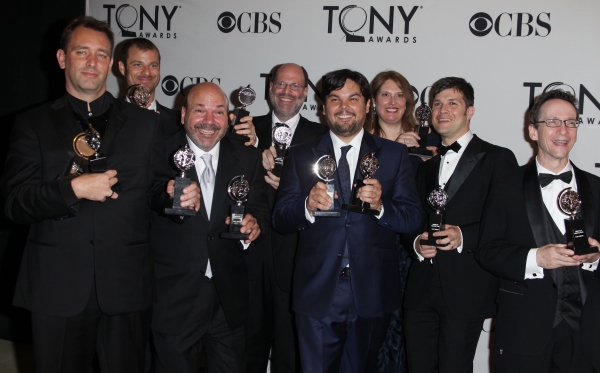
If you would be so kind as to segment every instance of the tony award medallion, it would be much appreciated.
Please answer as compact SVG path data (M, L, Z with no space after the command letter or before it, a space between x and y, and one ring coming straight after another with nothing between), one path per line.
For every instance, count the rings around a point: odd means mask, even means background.
M575 252L575 255L583 255L598 252L598 248L589 244L587 235L585 231L585 223L583 219L576 216L580 211L582 202L578 193L569 187L560 192L557 199L559 210L570 217L565 220L567 247Z
M102 144L100 135L96 129L89 123L89 127L83 132L76 135L73 141L73 148L78 157L88 161L91 173L102 173L107 171L108 167L106 157L99 153Z
M353 197L352 204L343 204L342 208L349 211L370 215L379 215L379 211L371 208L370 203L364 202L357 197L358 190L365 185L363 180L356 180L352 192ZM359 162L359 169L364 178L371 179L379 168L379 163L377 157L375 156L375 152L368 152L362 156Z
M244 135L239 135L235 133L234 125L240 124L241 118L248 116L250 113L246 109L247 106L252 105L255 100L256 96L256 92L249 86L241 88L238 94L238 98L242 106L238 107L234 110L234 118L231 124L231 132L235 134L234 136L237 137L245 142L251 141L249 137Z
M175 181L172 208L165 208L165 214L169 215L188 216L195 216L197 211L188 209L187 207L181 207L181 202L180 198L183 193L183 189L189 185L190 185L190 178L186 177L185 172L195 166L195 155L188 145L187 143L184 147L176 151L173 157L173 161L175 165L181 172L179 176L175 178Z
M428 228L429 238L426 240L420 240L420 245L437 246L446 246L441 244L437 244L435 240L445 238L446 236L433 237L433 233L444 230L445 226L445 217L443 213L444 208L448 201L448 195L444 189L441 186L431 191L427 199L428 204L436 211L434 213L430 213L428 219Z
M274 144L276 151L276 156L274 159L274 167L271 172L276 176L281 176L282 167L283 167L286 150L290 143L292 138L291 128L285 124L279 123L273 128L272 135L272 140Z
M245 212L245 207L243 204L247 199L250 189L248 181L244 179L244 175L240 175L232 178L229 182L227 188L227 192L230 198L236 202L236 204L230 207L230 223L228 232L222 232L220 235L221 238L228 239L247 240L249 238L249 234L242 234L240 231Z
M130 102L142 108L147 108L150 100L151 95L147 89L140 84L136 84L131 86L127 88L127 97Z
M429 127L428 122L432 115L432 111L430 107L424 102L421 106L416 109L415 114L416 119L419 121L420 125L417 132L420 138L418 147L412 147L408 148L408 152L413 155L421 157L423 160L427 160L433 156L433 151L426 149L427 139L429 132Z
M333 176L337 170L337 164L334 157L325 154L318 159L314 166L314 172L318 178L325 182L327 189L327 194L332 198L332 204L328 210L318 210L314 212L314 217L337 217L341 216L341 212L334 209L335 199L335 185L330 183L334 180Z

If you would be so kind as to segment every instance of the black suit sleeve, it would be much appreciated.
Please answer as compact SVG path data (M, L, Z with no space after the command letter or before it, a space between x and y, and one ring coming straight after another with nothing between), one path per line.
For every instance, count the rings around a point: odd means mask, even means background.
M10 146L5 166L5 172L2 178L2 185L3 193L6 199L5 212L10 219L18 223L34 223L49 219L56 219L75 215L75 211L71 207L79 201L72 189L70 180L57 180L58 174L44 177L44 161L42 157L40 142L44 141L42 134L36 130L34 117L21 115L17 118L11 135Z
M149 175L148 185L151 185L149 192L149 203L152 209L160 214L164 213L164 208L170 205L171 198L166 192L166 187L169 179L173 179L172 175L173 173L165 156L167 153L165 138L165 133L163 127L159 122L159 118L157 118L153 137L151 157L150 165L151 171Z

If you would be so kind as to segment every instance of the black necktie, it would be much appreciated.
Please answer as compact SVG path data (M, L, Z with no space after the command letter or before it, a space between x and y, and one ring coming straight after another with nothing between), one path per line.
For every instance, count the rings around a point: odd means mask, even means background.
M443 145L438 148L438 151L441 156L444 156L449 150L453 150L456 153L458 153L461 147L461 145L457 142L455 141L454 143L448 146L445 146Z
M342 195L343 203L350 203L351 190L350 185L350 171L348 162L346 156L352 145L347 146L341 147L341 155L338 164L338 172L340 179L340 183Z
M573 175L571 171L567 171L558 175L554 175L545 173L541 173L538 175L538 179L541 187L543 188L550 184L553 181L559 179L566 183L570 183Z

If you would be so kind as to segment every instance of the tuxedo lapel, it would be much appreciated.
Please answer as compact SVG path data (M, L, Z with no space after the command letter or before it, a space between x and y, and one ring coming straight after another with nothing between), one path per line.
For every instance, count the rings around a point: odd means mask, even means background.
M301 115L297 126L291 141L290 146L303 143L307 141L311 137L311 133L308 126L303 123L308 121L303 117Z
M576 180L578 193L582 202L581 207L581 216L585 222L585 227L587 235L592 237L596 237L598 232L595 232L594 227L595 220L594 217L594 207L595 207L593 195L588 179L583 172L572 164Z
M218 211L228 210L230 204L228 201L229 197L227 191L227 186L230 180L235 176L242 175L237 172L236 166L239 161L235 155L235 148L230 139L226 136L221 139L220 146L218 166L216 171L211 212L212 217L219 215L213 212ZM211 226L215 224L214 219L211 219L210 224Z
M460 188L477 163L485 154L481 149L483 142L478 137L474 135L460 158L456 167L453 173L446 184L445 189L448 195L448 199L451 200L452 198Z
M554 242L550 227L555 224L548 213L542 198L538 177L537 168L535 162L531 162L524 170L523 179L523 194L527 213L531 228L537 247L543 246Z

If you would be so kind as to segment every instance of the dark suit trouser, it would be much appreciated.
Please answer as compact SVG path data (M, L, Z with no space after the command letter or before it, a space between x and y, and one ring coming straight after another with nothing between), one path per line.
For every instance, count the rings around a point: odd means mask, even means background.
M291 293L281 290L274 280L272 286L274 305L274 315L273 336L271 356L271 373L296 373L301 371L300 364L300 356L298 346L298 337L294 314L291 308Z
M495 355L496 367L497 373L569 373L573 372L582 373L596 373L590 360L583 354L584 348L580 333L573 331L564 320L553 329L551 335L543 349L539 354L530 356L524 355L519 355L503 351L500 354L500 349L496 348Z
M339 277L332 303L328 313L324 318L319 319L300 314L296 314L301 362L303 372L317 373L321 372L334 373L357 373L361 372L370 373L377 371L377 355L386 335L390 319L390 315L378 318L361 318L358 314L352 292L351 278Z
M198 290L201 294L201 298L205 300L202 304L202 308L197 315L189 315L188 319L184 320L186 325L184 329L180 334L172 335L159 332L155 330L152 331L154 350L153 368L155 373L197 373L201 371L203 360L203 353L206 352L207 368L207 373L240 373L244 371L245 325L234 330L230 330L213 281L206 281Z
M246 254L246 258L249 280L249 295L248 318L246 337L246 358L247 362L246 373L265 373L267 369L271 345L273 326L273 299L271 289L271 285L272 279L269 275L268 266L270 257L265 246L261 246Z
M96 352L101 372L106 373L125 373L144 372L144 351L149 337L150 310L114 315L104 315L99 308L95 299L95 295L93 291L88 306L78 315L71 317L62 317L50 316L32 312L33 344L37 373L84 373L91 372Z
M409 310L405 309L403 324L407 348L408 367L410 372L427 373L431 372L452 373L458 373L473 372L473 361L481 331L483 326L484 318L468 318L464 319L458 318L451 314L447 307L443 295L439 276L436 272L432 281L429 299L417 308Z

